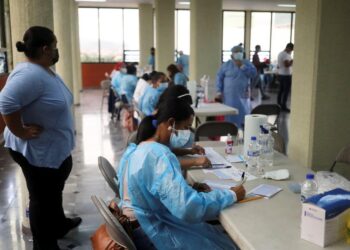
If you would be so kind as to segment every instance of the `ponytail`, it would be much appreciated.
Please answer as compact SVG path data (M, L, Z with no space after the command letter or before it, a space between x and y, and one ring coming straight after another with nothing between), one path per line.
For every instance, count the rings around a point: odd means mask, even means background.
M136 143L137 145L141 143L143 141L145 141L152 137L153 137L156 132L157 126L157 121L155 117L153 116L146 116L141 122L138 129L136 137Z

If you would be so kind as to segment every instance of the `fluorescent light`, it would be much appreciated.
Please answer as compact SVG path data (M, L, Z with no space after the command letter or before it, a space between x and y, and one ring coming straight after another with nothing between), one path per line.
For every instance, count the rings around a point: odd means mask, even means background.
M297 6L294 4L278 4L278 7L294 8Z
M106 2L106 0L74 0L77 2Z
M190 5L190 2L178 2L178 4L183 5Z

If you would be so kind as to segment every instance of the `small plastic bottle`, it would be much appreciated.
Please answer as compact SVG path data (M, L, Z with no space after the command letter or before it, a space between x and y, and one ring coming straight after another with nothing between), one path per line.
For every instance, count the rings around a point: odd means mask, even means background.
M316 194L317 194L318 188L317 182L316 182L314 178L314 174L309 173L309 174L306 175L306 179L303 183L301 189L301 201L303 202L310 197Z
M228 133L226 142L226 146L225 150L226 154L232 154L233 152L233 139L230 133L229 135Z
M257 140L255 136L252 136L251 138L251 142L248 147L247 156L247 162L248 171L252 173L253 174L259 174L260 171L258 171L258 162L260 155L260 149L258 143L257 145Z

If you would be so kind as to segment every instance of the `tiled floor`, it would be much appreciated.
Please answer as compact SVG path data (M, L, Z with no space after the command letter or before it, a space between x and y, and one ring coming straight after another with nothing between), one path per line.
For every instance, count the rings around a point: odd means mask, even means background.
M76 124L77 133L76 140L76 147L73 153L74 166L71 174L67 182L64 192L64 206L67 214L71 216L79 215L83 218L83 222L78 229L71 232L64 240L60 241L60 246L64 249L84 250L91 249L89 237L103 221L91 201L90 196L96 194L108 201L113 195L111 191L105 182L97 166L97 156L103 155L114 164L118 161L126 144L128 132L117 123L111 122L107 113L105 104L102 114L100 108L102 95L100 90L87 90L82 93L81 106L75 108ZM21 202L20 181L20 168L12 161L4 148L0 146L0 250L21 250L32 249L31 236L23 236L21 229L21 223L24 209ZM282 114L280 122L281 133L287 139L287 132L289 115ZM275 103L276 98L276 94L271 93L271 98L267 103ZM259 104L259 97L254 102L255 105Z

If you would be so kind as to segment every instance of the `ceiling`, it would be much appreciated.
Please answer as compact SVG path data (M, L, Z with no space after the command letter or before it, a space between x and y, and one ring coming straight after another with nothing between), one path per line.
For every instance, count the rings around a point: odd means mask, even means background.
M228 10L259 10L282 11L295 11L295 7L289 8L283 7L279 7L278 4L295 4L297 0L223 0L223 9ZM83 6L106 7L133 7L133 8L137 7L139 3L149 3L153 4L155 0L106 0L106 2L79 2L79 6ZM189 5L178 4L178 2L187 2L191 0L176 0L176 8L186 9L189 8Z

